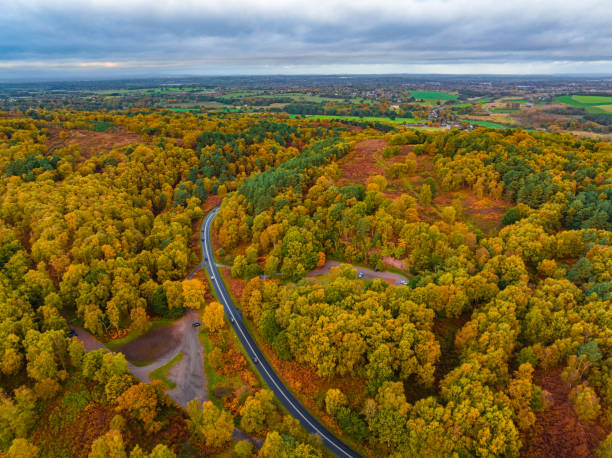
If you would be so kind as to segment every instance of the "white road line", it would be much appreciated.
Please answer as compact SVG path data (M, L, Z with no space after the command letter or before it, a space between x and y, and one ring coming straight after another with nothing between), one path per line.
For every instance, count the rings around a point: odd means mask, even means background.
M209 257L208 265L207 267L213 280L213 285L223 300L223 304L233 320L235 325L233 328L239 330L252 353L252 360L254 357L260 360L259 368L263 369L268 377L290 406L291 405L300 417L304 421L315 431L346 456L351 458L351 455L344 451L341 447L334 443L334 439L323 432L307 418L287 395L284 391L286 387L279 385L275 379L270 373L261 361L252 345L240 325L237 321L231 307L229 297L226 297L225 288L221 284L219 280L219 273L216 267L213 271L213 258L212 247L209 247L208 244L210 225L217 211L213 211L206 218L204 222L205 231L203 232L205 236L202 244Z

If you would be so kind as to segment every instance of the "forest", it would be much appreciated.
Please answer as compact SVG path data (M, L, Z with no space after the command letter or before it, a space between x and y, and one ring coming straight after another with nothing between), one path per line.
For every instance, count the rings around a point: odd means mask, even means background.
M9 457L60 456L118 457L229 456L295 457L330 456L318 437L311 436L283 409L248 362L203 274L187 277L201 263L200 224L207 211L221 205L213 224L213 244L225 281L267 357L299 400L327 427L362 456L612 456L612 143L567 134L501 129L428 131L383 124L309 120L276 113L189 113L150 108L90 111L59 108L0 113L0 453ZM203 321L199 334L211 400L178 405L163 380L145 384L130 372L136 364L119 351L85 351L81 335L70 334L75 325L109 348L180 319L193 310ZM390 271L406 279L401 285L381 277ZM363 267L380 274L381 278L362 278ZM245 436L236 441L235 428Z

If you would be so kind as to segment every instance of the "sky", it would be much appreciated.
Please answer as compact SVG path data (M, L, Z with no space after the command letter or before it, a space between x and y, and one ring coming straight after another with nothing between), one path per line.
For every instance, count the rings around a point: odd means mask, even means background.
M285 1L255 0L0 0L0 79L98 78L103 77L203 75L428 73L435 74L612 74L612 6L609 0L350 0L289 0Z

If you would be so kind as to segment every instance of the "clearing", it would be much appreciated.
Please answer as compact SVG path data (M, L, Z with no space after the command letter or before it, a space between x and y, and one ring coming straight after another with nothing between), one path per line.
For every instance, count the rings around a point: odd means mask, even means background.
M583 421L578 419L569 399L569 388L561 379L558 370L547 370L536 373L534 381L549 393L548 401L552 404L544 411L537 414L536 423L531 433L524 441L525 445L522 451L522 456L537 457L595 457L594 453L600 442L605 436L605 431L598 425Z
M55 129L50 129L47 143L48 151L51 152L56 149L64 147L79 146L82 158L89 159L97 153L109 151L115 148L122 147L138 142L142 142L140 135L113 128L113 130L105 132L98 132L94 131L77 129L73 130ZM65 131L66 137L62 139L59 134Z

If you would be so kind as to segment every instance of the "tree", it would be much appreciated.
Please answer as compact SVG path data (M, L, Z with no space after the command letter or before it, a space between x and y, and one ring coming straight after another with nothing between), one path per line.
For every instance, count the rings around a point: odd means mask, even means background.
M256 433L262 431L269 421L272 413L274 412L273 395L271 391L266 389L262 389L256 395L248 397L240 412L241 417L240 424L242 429L248 433Z
M246 458L251 456L253 452L253 444L247 440L243 440L238 442L237 442L235 446L234 447L234 453L240 458Z
M418 199L422 206L426 207L430 206L432 198L432 191L429 185L427 184L423 184L420 189Z
M240 278L244 276L245 270L248 264L246 258L241 255L237 255L234 260L231 270L232 277L236 278Z
M326 392L325 399L325 408L326 412L330 415L335 416L339 408L345 406L347 402L346 396L338 389L331 388Z
M163 284L165 295L167 299L168 308L171 310L175 309L182 310L184 305L183 285L182 282L166 280Z
M260 451L260 455L264 458L289 458L285 448L285 444L283 439L277 431L272 431L267 434L263 445Z
M184 302L184 306L190 308L197 310L201 310L205 303L205 297L207 289L204 283L197 279L193 279L189 280L184 280L182 283L183 296Z
M264 271L265 275L270 276L271 276L275 275L278 271L280 261L278 257L271 255L267 257L265 264Z
M581 420L593 421L599 416L601 409L600 401L594 389L584 384L582 384L574 388L570 393L570 397L574 403L574 409Z
M141 421L146 431L150 434L152 434L160 430L162 426L161 422L157 419L162 407L170 403L164 392L162 381L157 380L151 383L140 383L132 386L119 396L116 401L117 405L116 409L118 412L125 411L129 413L134 419Z
M225 327L225 315L223 306L217 302L212 302L206 306L202 315L202 322L204 327L211 332L217 332Z
M132 322L130 329L135 331L138 333L143 333L147 331L150 327L151 323L145 309L141 307L134 307L130 312L130 318Z
M115 430L111 430L104 435L99 437L92 443L92 447L88 457L91 458L127 458L127 456L123 440L120 432Z
M513 224L519 220L520 216L518 211L516 207L513 207L506 211L502 218L502 223L504 226L508 226Z
M27 440L23 438L16 438L12 443L8 451L7 456L10 458L35 458L39 456L39 448Z
M378 389L385 381L390 379L393 375L393 370L391 366L392 362L390 350L387 344L381 344L369 357L369 362L366 368L366 375L368 380L367 385L369 393L376 393Z
M593 273L593 268L591 262L586 258L582 256L576 263L567 273L567 278L571 281L575 283L580 285L589 281Z
M188 403L187 412L190 419L188 423L191 433L197 438L204 441L207 447L218 448L231 440L234 427L232 416L224 410L218 409L212 402L208 401L204 402L200 408L198 401L194 399Z
M597 451L597 457L600 458L612 458L612 433L611 433L601 442Z
M149 455L149 458L176 458L176 454L164 444L157 444Z

